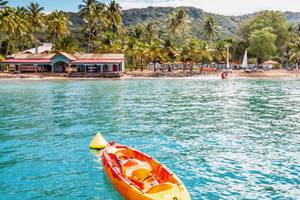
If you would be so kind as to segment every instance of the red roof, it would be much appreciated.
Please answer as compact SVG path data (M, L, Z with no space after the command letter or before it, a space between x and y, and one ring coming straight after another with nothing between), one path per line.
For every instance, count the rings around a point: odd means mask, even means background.
M51 64L51 60L47 59L5 59L7 60L0 61L0 63L24 63L37 64L41 63L45 64L43 63Z
M120 63L124 61L124 59L116 59L110 58L112 59L82 59L76 60L71 62L71 64L82 64L97 63Z
M78 60L77 59L74 55L68 53L62 52L58 52L50 59L52 60L55 56L60 55L62 55L68 59L72 61L74 60Z
M62 55L68 59L69 59L70 64L90 64L117 63L122 63L125 59L123 54L78 54L77 56L70 54L62 52L59 52L55 54L16 54L15 58L5 60L0 62L0 63L9 64L19 64L17 63L24 64L51 64L54 57L58 55Z

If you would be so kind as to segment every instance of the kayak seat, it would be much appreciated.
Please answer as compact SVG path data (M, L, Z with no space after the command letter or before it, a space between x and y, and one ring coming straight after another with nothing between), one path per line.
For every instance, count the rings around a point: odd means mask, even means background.
M175 187L175 185L171 183L167 182L166 183L162 183L158 185L156 185L149 189L147 193L149 193L149 194L162 192L168 190L174 189Z
M147 169L143 168L139 168L135 170L132 173L131 177L134 179L142 182L149 177L152 176L151 172Z
M132 159L128 159L127 162L122 166L125 168L133 167L134 166L139 164L138 160Z
M136 170L140 169L144 169L144 171L138 171L135 173L139 176L143 176L143 173L146 173L145 170L149 171L150 174L152 170L152 169L149 163L143 162L136 159L128 159L124 164L122 167L122 172L124 176L129 178L133 176L133 172Z

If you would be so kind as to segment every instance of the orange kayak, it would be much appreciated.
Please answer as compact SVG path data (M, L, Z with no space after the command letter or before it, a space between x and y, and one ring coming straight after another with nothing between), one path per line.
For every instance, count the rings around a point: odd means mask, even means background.
M104 171L111 183L124 199L129 200L191 200L190 196L187 190L179 178L166 167L151 157L137 150L121 145L114 143L110 143L104 150L102 156L102 162Z

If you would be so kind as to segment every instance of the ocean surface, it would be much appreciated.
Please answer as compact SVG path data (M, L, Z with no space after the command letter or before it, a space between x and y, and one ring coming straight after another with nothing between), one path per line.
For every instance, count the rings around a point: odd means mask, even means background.
M177 174L186 186L194 200L203 199L300 199L300 79L238 79L222 81L216 78L207 79L186 79L69 81L0 81L0 199L7 200L30 199L66 199L117 200L122 199L106 178L102 168L99 153L89 150L88 145L95 133L99 131L110 141L116 141L147 153L166 165Z

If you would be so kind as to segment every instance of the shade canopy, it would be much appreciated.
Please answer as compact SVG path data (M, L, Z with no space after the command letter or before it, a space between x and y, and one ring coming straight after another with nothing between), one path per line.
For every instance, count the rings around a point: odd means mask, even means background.
M263 63L264 64L275 64L273 65L278 64L279 64L279 63L273 60L269 60Z

